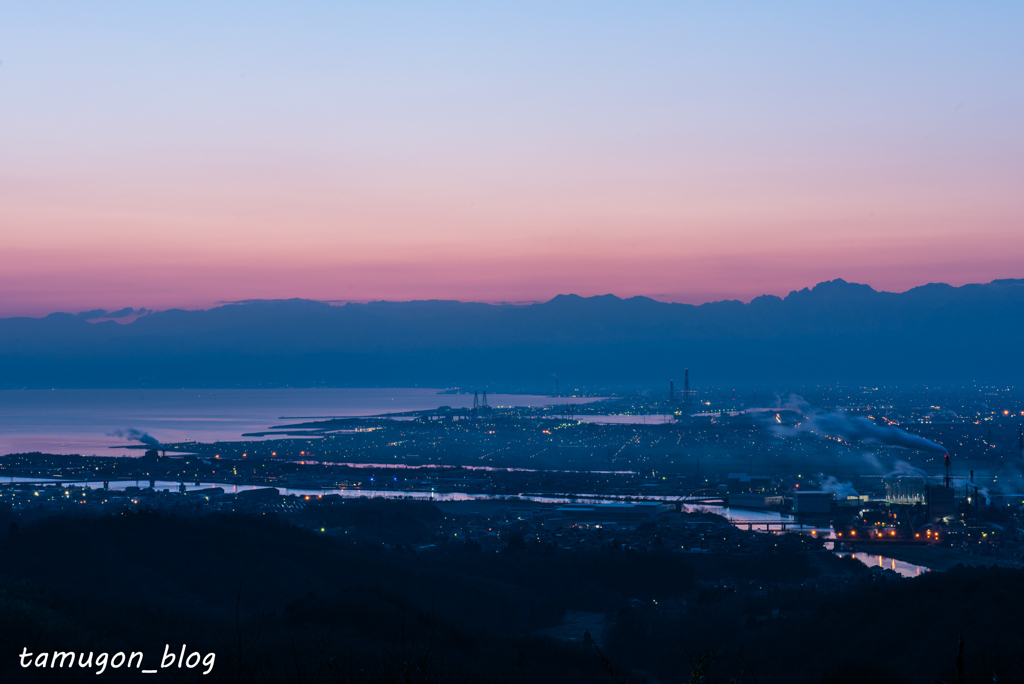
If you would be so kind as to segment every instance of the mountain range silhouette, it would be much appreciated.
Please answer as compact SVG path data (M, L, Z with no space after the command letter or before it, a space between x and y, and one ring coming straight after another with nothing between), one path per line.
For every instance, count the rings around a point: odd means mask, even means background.
M449 386L551 389L553 375L561 378L561 386L594 388L661 387L688 367L695 384L745 386L802 383L888 384L975 383L1019 384L1024 370L1024 279L1006 279L957 287L936 283L893 294L837 279L779 297L766 295L745 303L730 300L694 305L661 302L645 297L559 295L544 303L524 305L469 303L437 300L334 305L308 300L251 300L203 310L146 311L128 324L97 318L97 312L0 319L0 386L8 388L353 386Z

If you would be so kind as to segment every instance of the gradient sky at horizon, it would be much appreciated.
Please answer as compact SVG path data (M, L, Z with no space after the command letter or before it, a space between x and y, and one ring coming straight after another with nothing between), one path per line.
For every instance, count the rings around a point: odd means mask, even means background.
M1017 3L522 3L0 2L0 316L134 306L196 308L248 298L545 300L559 293L639 295L693 303L787 292L837 277L896 292L937 280L956 285L1024 275L1024 5Z

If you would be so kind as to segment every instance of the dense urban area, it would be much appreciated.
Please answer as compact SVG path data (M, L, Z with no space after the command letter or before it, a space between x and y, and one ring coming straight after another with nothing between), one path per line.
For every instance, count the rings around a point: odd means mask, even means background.
M940 389L818 388L782 395L726 390L691 392L688 384L668 391L537 409L491 406L478 390L473 407L365 417L286 421L234 442L163 444L143 433L132 447L101 456L25 453L0 456L0 518L7 531L0 571L11 580L0 595L0 608L24 614L37 650L75 629L112 644L120 643L118 601L91 602L95 586L120 582L183 639L207 643L221 632L219 677L249 681L481 681L994 681L1021 681L1019 631L1000 633L997 613L1024 601L1019 591L1024 560L1024 400L1008 388ZM932 613L942 636L902 635L899 657L887 641L901 619L919 622ZM954 615L942 613L943 595L976 590L975 599ZM57 616L54 601L74 594L76 608ZM855 633L859 646L847 650L832 643ZM147 645L168 638L154 633L137 635ZM274 584L283 572L295 580Z

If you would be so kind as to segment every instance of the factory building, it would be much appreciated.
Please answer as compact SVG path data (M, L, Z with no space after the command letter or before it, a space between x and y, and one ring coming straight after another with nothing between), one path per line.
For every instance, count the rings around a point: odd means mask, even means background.
M730 494L727 499L727 504L733 507L757 509L782 508L785 498L779 495L751 494L742 493L744 494Z
M726 493L730 495L752 493L763 493L771 487L771 478L767 476L763 476L749 475L745 473L730 473L727 477L727 489Z
M886 492L886 499L887 503L906 504L924 503L926 499L926 486L924 481L918 477L911 478L901 477L884 480Z
M955 490L949 487L941 487L928 485L926 488L926 500L928 512L928 519L930 523L937 523L941 522L945 519L955 516L956 512L955 497Z
M801 491L794 494L793 512L797 515L817 515L828 514L831 512L834 496L831 492L819 491Z

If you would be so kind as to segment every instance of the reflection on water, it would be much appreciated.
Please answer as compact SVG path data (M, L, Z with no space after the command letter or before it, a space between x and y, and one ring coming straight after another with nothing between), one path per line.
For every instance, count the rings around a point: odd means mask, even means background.
M800 521L792 516L783 514L775 511L732 508L722 505L708 504L683 506L685 510L692 512L703 511L723 516L739 528L763 532L788 532L792 531L809 533L824 538L832 538L833 532L832 528L827 524Z
M461 470L491 472L571 473L636 475L636 471L628 470L613 471L609 470L566 470L536 469L517 467L506 467L444 464L436 463L417 464L385 463L371 463L348 461L335 462L314 460L315 461L289 461L293 463L307 465L339 466L357 469L432 470Z
M756 531L781 531L783 522L787 531L813 532L827 537L832 533L831 528L798 521L794 518L774 511L737 509L715 504L683 505L683 510L690 512L704 511L722 516L739 527ZM326 495L335 494L345 497L361 497L406 498L451 501L502 499L510 497L482 493L438 492L426 490L406 490L346 488L295 488L277 487L283 495ZM515 498L542 503L661 502L673 505L679 497L661 496L597 495L560 493L550 494L538 494L520 493ZM104 486L101 481L76 481L72 479L32 478L6 476L0 482L54 484L85 486L95 489ZM238 485L220 482L205 482L199 485L185 482L186 491L205 488L222 487L227 493L263 488L270 485ZM112 481L108 482L110 489L121 491L133 486L148 487L148 480ZM181 481L157 481L156 490L178 490Z
M310 497L336 495L346 498L374 497L444 501L464 501L480 499L495 498L488 495L475 495L456 492L381 490L354 488L337 489L331 488L318 489L277 487L278 491L285 496L292 495ZM185 482L156 480L153 487L157 491L179 492L181 485L188 492L219 487L229 494L259 489L267 489L268 485L247 485L218 482ZM45 485L75 486L93 489L103 489L104 483L100 481L88 481L58 480L37 478L5 477L1 482L12 483L33 483ZM149 480L121 481L109 481L108 489L114 491L124 491L131 487L149 488Z
M240 440L242 433L262 432L275 425L299 421L281 416L353 417L436 409L443 406L459 409L473 407L473 394L440 394L438 389L416 388L287 388L269 389L172 390L168 389L97 390L0 390L0 455L38 451L58 454L125 455L109 449L137 443L117 433L133 429L148 433L163 443L194 441L207 442ZM599 402L599 397L562 397L491 394L488 403L494 407L532 407Z
M732 509L724 506L711 504L695 506L689 505L682 508L690 512L705 511L723 516L739 528L771 533L782 532L798 532L830 539L834 538L832 528L801 522L790 516L771 511ZM483 494L470 494L459 492L446 492L349 488L327 488L319 489L278 487L280 494L307 497L336 495L346 498L374 497L439 501L463 501L500 499L505 497ZM840 557L853 556L870 567L875 566L890 569L906 577L912 577L929 572L929 568L888 557L860 552L835 552ZM229 493L267 488L263 485L239 485L219 482L183 483L176 481L155 481L155 490L177 492L183 484L187 492L218 487ZM560 504L571 503L597 503L625 500L629 497L614 497L553 495L549 496L521 494L517 498L538 503ZM39 478L5 477L0 482L19 483L58 484L62 486L83 486L93 489L100 489L104 486L102 481L79 482ZM108 486L110 490L123 491L130 487L148 487L148 480L133 481L110 481ZM651 497L631 499L650 501L659 499ZM833 542L826 542L826 548L831 548ZM662 500L668 502L673 500L667 498Z
M609 424L664 424L674 422L676 417L672 414L628 415L593 415L584 414L572 416L572 420L586 423ZM570 419L569 416L553 416L557 418Z
M496 495L455 492L438 492L430 490L401 490L354 488L292 488L276 486L281 495L287 496L314 497L336 495L344 498L377 497L393 499L406 499L444 501L500 500L508 497ZM217 482L186 482L157 480L154 487L158 491L178 492L182 484L187 492L218 487L229 493L267 488L271 485L247 485ZM70 479L59 480L43 478L3 477L0 483L31 483L45 485L73 486L102 489L104 485L102 481L77 481ZM523 494L514 498L541 503L561 504L574 503L607 502L620 499L597 497L580 497L561 495L550 496ZM108 490L123 491L131 487L149 488L149 480L108 481Z
M791 516L771 511L754 511L739 509L732 509L722 506L707 505L696 507L686 507L691 510L703 509L723 516L742 529L751 529L757 531L775 532L782 530L782 523L786 524L786 532L794 531L813 535L828 540L835 540L834 531L831 527L811 524L801 527L799 522ZM840 557L853 556L869 567L880 567L892 570L905 577L914 577L930 571L927 567L885 556L860 552L835 552ZM825 541L826 549L833 549L833 541Z
M915 577L930 571L929 568L896 559L875 554L871 554L862 552L835 552L838 557L847 557L852 556L869 567L880 567L884 569L892 570L905 577Z

